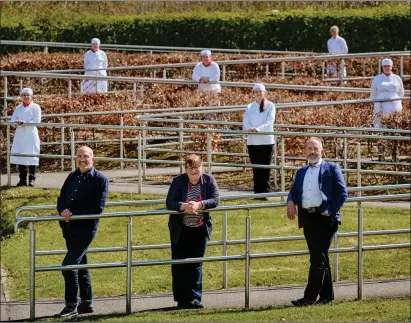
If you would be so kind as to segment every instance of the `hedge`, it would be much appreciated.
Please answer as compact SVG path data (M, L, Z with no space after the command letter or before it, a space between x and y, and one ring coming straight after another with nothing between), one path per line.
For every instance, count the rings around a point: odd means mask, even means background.
M92 15L90 19L48 20L43 18L30 24L11 25L7 27L7 20L0 29L2 39L17 40L71 42L84 43L97 36L105 43L122 44L196 47L256 49L327 52L326 42L329 37L329 27L334 24L339 26L341 36L345 38L351 53L402 50L410 50L410 12L407 6L334 11L317 11L311 10L246 14L240 13L192 14L194 13L179 14L111 17L97 17Z

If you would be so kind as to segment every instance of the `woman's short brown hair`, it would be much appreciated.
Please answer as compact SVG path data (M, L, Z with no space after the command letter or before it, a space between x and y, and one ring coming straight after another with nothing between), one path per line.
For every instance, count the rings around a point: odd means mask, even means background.
M201 157L195 154L189 154L185 159L185 167L188 168L188 167L191 168L198 167L202 166L202 162Z

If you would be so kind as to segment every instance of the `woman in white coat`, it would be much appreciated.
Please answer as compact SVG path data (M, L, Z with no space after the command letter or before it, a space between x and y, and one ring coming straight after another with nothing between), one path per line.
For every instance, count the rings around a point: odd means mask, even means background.
M380 74L374 77L371 88L371 96L372 100L379 100L400 98L404 96L404 90L403 83L400 77L392 72L393 61L387 58L382 60L383 73ZM373 126L377 128L382 128L384 127L381 121L381 117L390 113L397 112L402 112L402 100L397 101L379 102L374 102L374 109L373 113L374 117Z
M29 88L23 88L20 93L23 102L16 108L11 118L11 122L16 122L16 129L11 150L11 154L40 154L40 141L37 128L36 126L23 125L23 124L40 123L41 119L41 107L37 104L33 103L33 91ZM27 186L27 166L29 170L29 186L34 186L36 175L36 168L39 164L39 157L27 157L11 156L10 163L18 165L20 179L17 186Z
M86 52L84 56L84 69L86 70L84 75L97 76L107 76L106 70L89 71L87 70L94 69L102 69L108 67L108 61L107 56L104 51L99 49L100 44L100 40L97 38L93 38L91 42L92 49ZM103 80L95 81L97 80L84 80L82 84L82 89L83 93L106 93L108 90L108 86L107 81Z
M258 83L254 85L253 90L255 101L247 106L243 121L243 129L249 132L272 132L275 119L275 105L266 99L266 90L263 84ZM251 163L254 164L270 165L272 160L274 145L274 135L247 135L247 144L249 156ZM270 190L269 176L270 178L270 169L264 168L253 168L254 193L268 193Z

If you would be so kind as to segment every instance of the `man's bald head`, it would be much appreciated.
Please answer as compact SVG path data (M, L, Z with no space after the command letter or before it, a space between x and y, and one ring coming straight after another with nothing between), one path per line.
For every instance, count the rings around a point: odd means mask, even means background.
M87 172L93 167L95 158L94 157L93 151L90 147L86 146L82 146L77 150L76 157L76 164L80 171L83 173Z

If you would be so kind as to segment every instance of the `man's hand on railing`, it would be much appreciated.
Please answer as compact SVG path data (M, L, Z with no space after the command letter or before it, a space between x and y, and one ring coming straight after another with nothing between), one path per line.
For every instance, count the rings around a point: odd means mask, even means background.
M72 216L72 212L70 210L66 209L62 211L60 215L64 218L66 222L69 222L69 218Z

